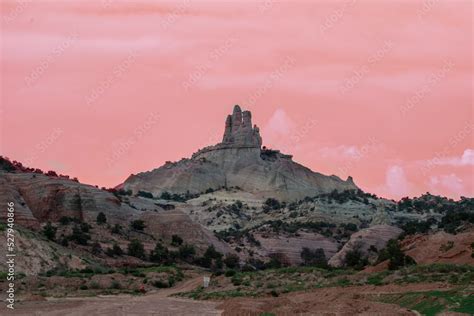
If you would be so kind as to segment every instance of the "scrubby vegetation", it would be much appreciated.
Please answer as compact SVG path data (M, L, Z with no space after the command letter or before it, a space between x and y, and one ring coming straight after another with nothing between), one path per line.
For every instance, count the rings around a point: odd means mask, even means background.
M174 201L179 202L186 202L187 200L199 197L200 194L193 194L188 191L184 194L168 193L170 192L165 191L163 192L162 192L159 198L161 199Z
M384 294L373 299L384 303L397 304L401 306L418 312L422 315L433 316L443 312L453 312L471 314L474 312L474 299L470 296L468 291L461 289L454 289L456 290L444 291L410 292L399 294Z
M400 284L440 282L445 282L462 288L470 283L474 276L474 267L466 265L432 264L434 265L427 265L402 267L398 272L390 270L382 272L373 273L369 275L357 273L352 269L323 269L311 266L305 267L286 267L262 270L244 271L229 270L223 276L231 281L233 288L221 289L221 284L226 282L222 277L215 279L207 289L200 287L192 291L178 294L178 295L198 299L216 299L243 296L249 297L268 296L277 296L281 294L297 291L305 291L316 288L327 287L342 287L352 285L369 285Z
M130 223L131 230L132 229L138 231L143 231L145 228L146 227L144 221L142 220L135 220Z
M409 256L408 256L403 253L397 240L392 239L387 243L386 247L379 253L378 262L383 262L381 261L389 260L388 266L390 270L396 270L404 266L416 264L415 260Z
M145 252L143 244L138 240L137 239L133 239L128 245L128 255L142 259L145 259Z
M314 266L322 268L326 268L327 266L327 261L324 250L325 249L319 248L312 250L306 247L302 249L301 253L301 257L303 261L303 265L310 266Z
M97 215L96 222L97 224L101 225L106 223L107 221L106 215L102 212L101 212Z

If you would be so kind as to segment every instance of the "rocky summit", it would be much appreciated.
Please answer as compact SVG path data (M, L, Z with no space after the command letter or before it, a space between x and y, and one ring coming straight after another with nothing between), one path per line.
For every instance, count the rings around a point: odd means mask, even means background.
M149 192L156 196L166 192L178 194L197 194L212 190L234 187L263 198L274 198L291 201L318 194L331 192L335 190L341 191L353 189L358 189L350 177L345 181L336 176L327 176L313 171L293 161L291 155L284 154L279 151L262 147L262 138L258 127L252 124L252 116L250 111L242 111L239 105L235 105L232 114L227 116L222 142L199 150L189 159L183 159L178 162L169 162L162 166L151 171L132 175L124 182L123 188L134 192L143 191Z

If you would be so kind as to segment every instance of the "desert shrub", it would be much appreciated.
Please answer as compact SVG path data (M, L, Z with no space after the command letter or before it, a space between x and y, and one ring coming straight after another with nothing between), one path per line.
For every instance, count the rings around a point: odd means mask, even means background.
M234 269L239 267L239 264L240 260L238 256L234 254L227 254L224 259L224 264L230 269Z
M78 223L80 222L77 218L73 218L68 216L63 216L59 219L59 223L62 225L68 225L72 222Z
M396 270L401 267L409 265L416 264L413 258L404 254L401 249L399 244L397 240L391 239L387 244L386 248L381 251L378 258L378 262L381 262L385 260L389 260L389 264L388 266L390 270Z
M181 245L182 245L183 241L183 240L179 235L173 234L175 235L172 235L171 245L177 247Z
M1 170L9 172L15 171L16 169L13 163L7 158L0 156L0 170Z
M167 200L171 200L172 199L172 195L169 192L165 191L161 193L160 198L161 199Z
M443 252L447 252L448 251L454 247L454 242L452 241L448 241L447 243L440 246L439 250Z
M154 286L158 288L166 288L170 287L169 283L165 282L161 280L156 280L152 282L153 286Z
M327 268L327 260L325 254L324 249L320 248L318 248L314 250L304 247L301 252L301 257L303 261L303 265L310 266L315 266L323 268Z
M154 249L150 254L150 261L155 262L161 264L167 264L171 262L171 259L170 254L168 248L167 248L160 243L157 243Z
M228 277L233 277L236 273L236 271L234 270L228 270L225 272L225 276Z
M145 191L138 191L137 196L153 199L153 194L149 192Z
M187 261L191 260L194 256L196 252L194 246L189 244L184 244L179 247L178 254L180 259Z
M91 227L88 223L84 222L81 222L79 226L82 232L87 233L90 231Z
M47 239L54 241L56 237L57 227L54 226L50 223L52 222L47 222L47 223L43 228L43 233Z
M401 226L401 227L405 232L405 234L412 235L412 234L421 233L426 233L430 229L431 223L427 221L409 221Z
M143 220L135 220L130 223L130 227L134 230L139 231L143 231L146 226Z
M270 260L266 265L267 268L272 268L272 269L284 267L290 265L288 258L283 254L281 253L274 253L269 255L270 259Z
M98 214L96 220L97 224L101 225L106 223L107 221L106 215L102 212L98 212L100 213Z
M361 269L368 264L368 260L367 259L360 250L357 246L354 250L347 252L345 259L345 262L346 266L351 267L357 269Z
M101 243L95 242L92 244L92 248L91 250L92 254L96 255L101 253L102 252L102 248L100 244Z
M474 212L465 210L467 211L461 210L463 211L448 211L445 216L441 220L441 224L440 222L439 227L444 229L444 231L452 234L456 234L461 226L466 222L470 223L474 223Z
M222 258L222 253L218 252L213 245L209 245L204 254L204 258L205 257L212 259Z
M142 259L146 258L145 257L145 252L143 244L139 240L135 239L128 244L128 255L132 256Z
M252 271L257 270L262 270L266 268L266 264L262 260L253 258L249 258L246 262L246 264L242 267L242 271L244 271L244 268L246 267L250 267L253 269L251 269Z
M60 240L60 244L65 247L68 247L69 243L68 239L69 238L65 237Z
M80 226L75 225L72 230L72 234L68 237L69 240L81 245L87 245L89 240L91 238L89 234L83 231L84 230L80 228Z
M210 245L206 250L203 256L195 260L195 264L199 265L206 268L212 268L213 271L216 271L221 270L223 265L222 260L222 253L218 252L213 245Z
M114 255L113 249L109 247L109 249L108 247L105 251L105 254L110 257L113 257Z
M121 234L122 232L123 227L121 225L117 224L116 224L112 227L111 232L113 234Z
M213 193L215 190L213 188L210 188L206 189L204 193L206 194L211 193Z
M345 229L351 231L356 232L358 229L357 225L353 223L348 223L345 225Z
M281 207L281 203L277 200L273 198L268 198L264 203L264 208L274 210L280 209Z

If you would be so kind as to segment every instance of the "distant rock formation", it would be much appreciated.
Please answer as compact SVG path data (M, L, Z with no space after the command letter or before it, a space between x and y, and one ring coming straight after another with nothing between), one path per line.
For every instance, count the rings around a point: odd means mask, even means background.
M252 128L252 119L250 111L246 111L242 112L240 106L235 105L232 115L228 115L225 125L225 130L223 138L222 145L228 145L236 147L253 147L260 148L262 144L262 139L259 133L259 129L255 124Z
M123 188L136 192L140 190L151 192L156 196L165 191L172 193L202 193L209 189L217 190L226 187L238 187L244 191L251 192L264 198L271 197L283 200L294 200L336 190L358 189L350 177L346 182L335 176L327 176L314 172L307 168L292 161L292 156L262 147L262 140L258 127L252 124L252 116L250 111L242 111L239 105L235 105L232 115L227 115L222 142L202 149L193 154L191 158L172 163L170 162L155 170L130 176L123 184Z

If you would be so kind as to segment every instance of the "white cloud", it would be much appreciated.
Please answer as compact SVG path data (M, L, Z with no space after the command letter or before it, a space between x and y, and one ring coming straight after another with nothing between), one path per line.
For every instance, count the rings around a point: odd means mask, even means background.
M386 182L385 184L387 192L394 196L399 197L407 196L410 192L411 185L406 176L404 169L401 166L395 165L388 168L386 172Z
M469 166L474 165L474 149L466 149L460 157L450 157L437 159L437 158L432 159L432 163L439 165L461 166Z
M277 138L283 136L287 136L291 134L295 127L295 124L290 117L286 114L285 110L280 108L276 109L264 127L264 133L265 137L273 138Z
M464 185L463 180L454 174L447 175L431 176L429 180L429 184L430 188L434 193L441 192L444 190L449 190L449 191L458 195L462 195L464 192Z
M362 156L362 154L358 147L354 145L339 145L341 146L331 147L324 147L319 150L321 156L325 158L341 159L345 158L354 159L358 158Z

